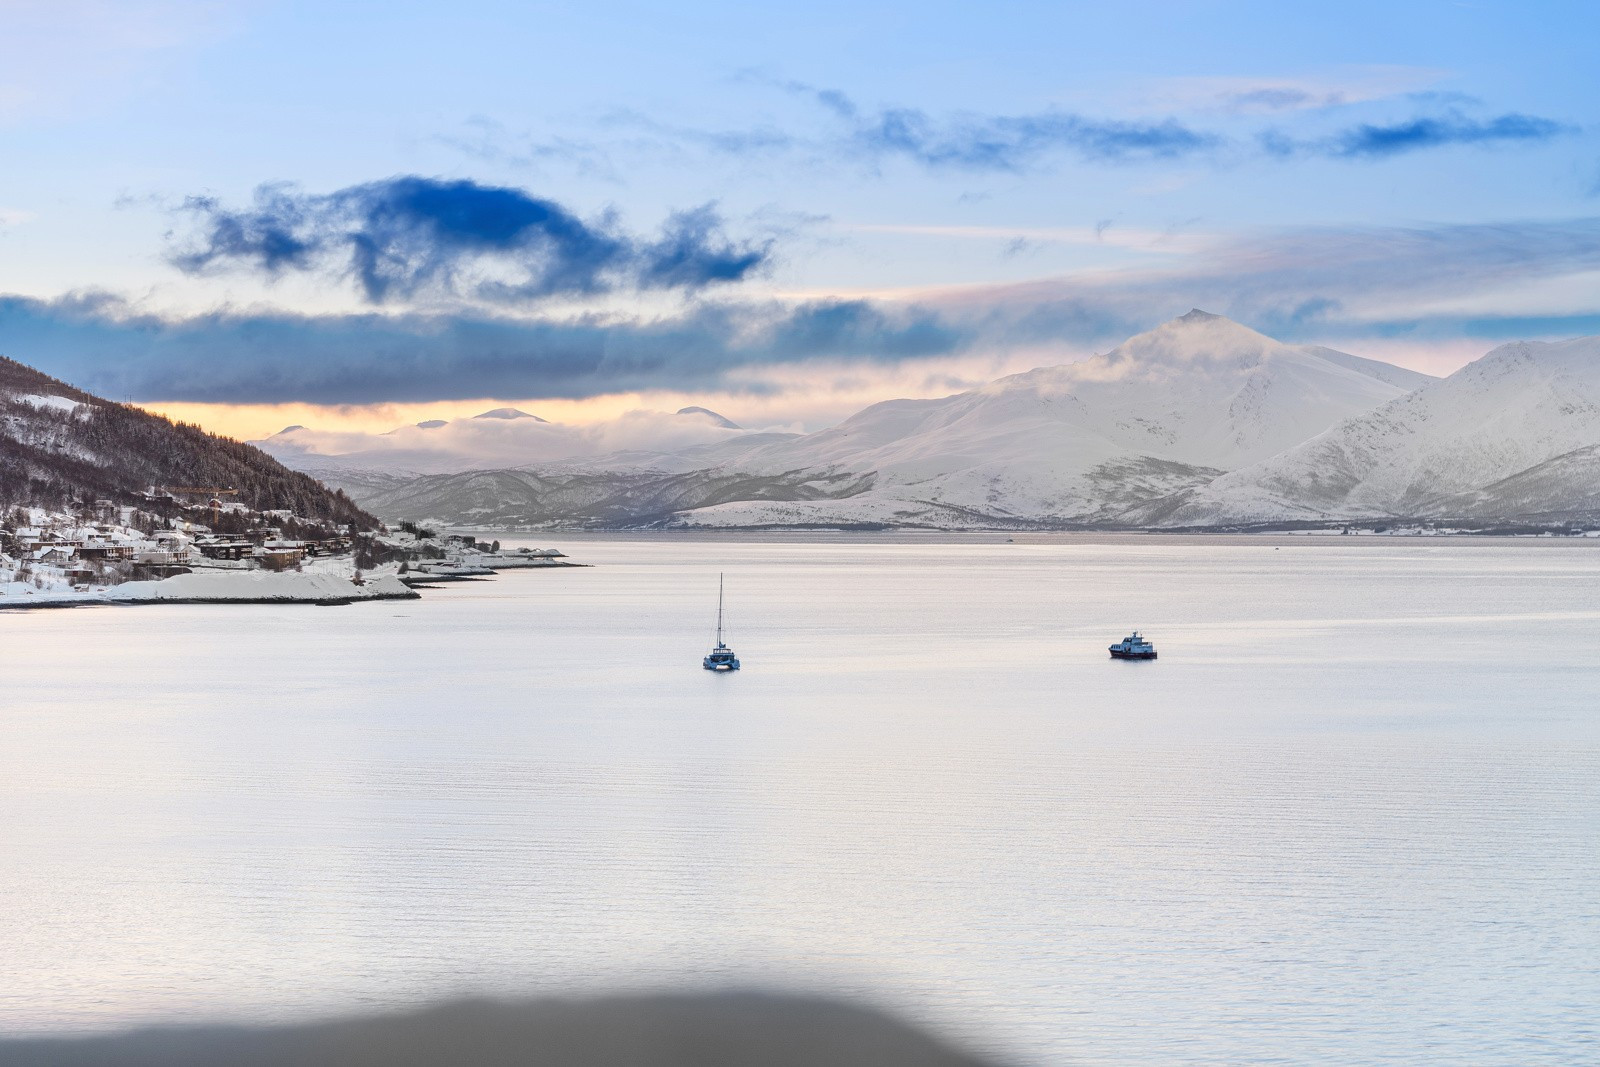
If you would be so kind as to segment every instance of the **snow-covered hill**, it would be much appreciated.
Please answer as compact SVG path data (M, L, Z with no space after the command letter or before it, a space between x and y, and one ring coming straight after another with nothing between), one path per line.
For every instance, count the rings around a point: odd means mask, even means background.
M1263 460L1350 416L1369 411L1432 379L1415 372L1323 348L1283 344L1232 321L1196 310L1089 360L1015 375L968 392L938 399L889 401L868 408L833 428L804 436L754 435L675 451L621 453L584 462L581 470L548 466L522 471L435 477L359 498L381 513L465 518L463 504L481 524L536 515L539 524L570 521L734 526L871 524L951 527L1120 523L1131 513L1150 514L1187 491L1209 484L1225 471ZM581 484L583 503L566 514L558 503ZM513 507L495 508L496 487L517 499Z
M1213 525L1219 523L1380 517L1509 519L1560 516L1593 508L1595 460L1590 449L1600 443L1600 337L1557 342L1519 342L1501 346L1456 373L1347 421L1281 454L1233 472L1187 495L1164 519L1171 524Z
M1283 344L1228 319L1195 310L1089 360L1014 375L973 391L935 400L898 400L872 406L833 428L754 452L743 459L745 469L770 474L795 470L876 473L875 489L835 509L809 504L820 522L831 509L840 520L893 521L893 512L926 504L998 521L1113 522L1127 509L1212 480L1221 472L1264 459L1352 415L1368 411L1431 379L1422 374L1322 348Z
M304 518L371 528L374 518L312 478L293 471L254 448L142 410L97 397L12 360L0 356L0 516L17 507L36 507L55 512L73 512L85 502L101 500L159 510L144 494L152 486L228 487L238 491L237 501L256 511L288 510Z

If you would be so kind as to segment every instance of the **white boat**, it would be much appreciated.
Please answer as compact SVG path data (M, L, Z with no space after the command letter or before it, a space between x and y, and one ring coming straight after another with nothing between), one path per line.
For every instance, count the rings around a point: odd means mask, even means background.
M1112 658L1135 660L1153 660L1158 657L1154 645L1142 636L1137 630L1119 642L1108 647Z

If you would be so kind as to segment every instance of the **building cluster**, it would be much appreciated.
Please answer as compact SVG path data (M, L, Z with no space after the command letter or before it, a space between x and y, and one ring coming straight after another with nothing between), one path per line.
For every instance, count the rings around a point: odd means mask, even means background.
M242 534L220 534L203 525L176 519L169 528L147 532L131 526L131 509L112 509L113 515L104 521L80 521L33 512L21 515L27 520L0 527L0 585L27 581L41 588L116 583L129 580L158 579L205 567L281 570L292 569L307 558L350 554L354 542L348 531L319 540L285 538L281 527L259 527Z

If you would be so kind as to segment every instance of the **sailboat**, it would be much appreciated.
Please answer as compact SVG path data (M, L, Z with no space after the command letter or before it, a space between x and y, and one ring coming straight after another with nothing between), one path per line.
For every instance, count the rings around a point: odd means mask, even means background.
M703 666L707 671L735 671L740 669L740 662L732 650L727 647L723 640L723 576L719 573L719 591L717 637L717 643L714 649L703 658Z

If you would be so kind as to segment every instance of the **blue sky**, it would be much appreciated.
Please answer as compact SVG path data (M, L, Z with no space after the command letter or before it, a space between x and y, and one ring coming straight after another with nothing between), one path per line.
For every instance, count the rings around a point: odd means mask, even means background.
M375 426L426 408L448 414L485 398L533 403L572 417L693 399L751 421L818 425L881 396L938 393L1003 371L1084 354L1199 305L1279 335L1446 371L1505 339L1600 332L1600 74L1592 60L1600 9L1582 3L1407 3L839 4L229 3L0 0L0 141L0 352L92 387L254 434L290 411Z

